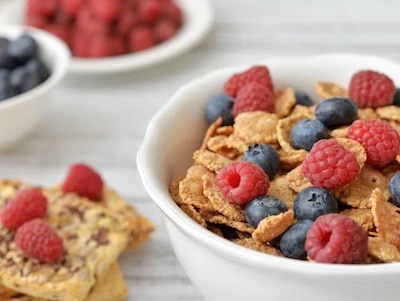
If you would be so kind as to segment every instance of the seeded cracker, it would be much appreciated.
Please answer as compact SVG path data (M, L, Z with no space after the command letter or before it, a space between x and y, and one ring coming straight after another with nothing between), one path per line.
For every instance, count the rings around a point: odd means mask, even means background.
M326 81L320 81L316 83L314 88L315 88L316 93L320 96L322 100L334 97L348 97L348 93L347 90L334 83Z
M400 260L400 251L393 245L388 243L377 237L369 237L368 240L368 249L369 255L377 259L381 262L387 263L392 262L399 262Z
M213 210L213 206L209 201L207 197L203 193L203 182L202 177L204 173L208 172L207 168L201 165L194 165L188 169L186 177L179 183L179 194L181 198L183 204L189 205L209 211Z
M285 212L278 215L273 215L265 218L259 223L257 227L252 234L252 237L257 241L262 242L268 242L276 238L286 231L294 222L294 214L293 210L289 209L289 210Z
M399 208L392 204L388 202L381 190L377 188L372 191L371 198L372 212L374 219L374 223L376 227L379 237L386 242L392 244L398 248L400 248L400 219Z
M204 195L208 198L210 202L213 206L215 210L219 212L225 216L233 220L242 222L246 222L244 211L240 205L232 204L226 201L221 194L215 182L215 174L211 172L207 172L202 176L203 182L203 187Z
M277 140L276 127L278 122L278 118L275 114L259 111L255 112L242 113L237 116L235 120L234 129L234 136L236 136L242 140L248 145L251 145L257 143L262 144L260 143L272 144L277 145Z
M84 198L80 198L73 194L55 194L47 190L42 190L49 200L47 221L54 228L63 240L66 251L59 263L51 264L44 264L35 259L27 258L15 245L13 241L14 234L0 225L0 235L3 239L0 243L0 249L3 255L0 259L0 267L1 283L5 286L16 291L32 296L45 299L65 301L79 301L83 300L96 282L104 278L111 266L125 249L131 240L131 228L127 227L127 223L121 222L119 217L107 208ZM9 182L0 182L0 189L10 191ZM24 187L14 184L15 192Z
M287 88L276 91L274 94L275 102L275 112L278 117L278 118L282 118L288 116L291 112L293 108L296 104L296 98L294 89L290 88Z

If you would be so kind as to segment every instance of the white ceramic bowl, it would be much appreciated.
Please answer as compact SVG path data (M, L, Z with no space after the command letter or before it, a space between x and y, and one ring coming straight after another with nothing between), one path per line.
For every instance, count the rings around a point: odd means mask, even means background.
M70 53L66 45L59 39L41 30L28 28L17 25L0 25L0 36L4 36L12 39L17 37L23 33L27 33L34 37L38 43L40 48L40 55L51 71L50 77L43 83L31 90L21 94L0 102L0 150L17 141L22 138L32 130L44 114L50 102L51 98L50 94L54 87L59 83L66 73L68 69L70 61Z
M245 300L258 301L272 300L299 301L319 300L330 301L394 301L400 298L400 286L397 281L400 274L400 263L367 265L342 265L313 263L268 255L239 246L203 228L183 213L170 197L168 187L172 180L183 175L192 162L192 152L199 147L207 126L204 116L204 106L209 97L221 89L223 82L234 72L241 71L250 66L238 66L217 71L189 83L176 92L162 110L157 113L151 121L137 156L138 168L145 188L155 203L166 216L166 225L176 255L192 281L208 301L241 301ZM381 58L351 54L329 54L315 57L269 59L261 62L269 67L276 88L290 86L303 89L314 97L313 86L317 80L331 80L343 86L347 85L352 74L357 70L369 68L385 73L394 79L396 85L400 86L400 65Z

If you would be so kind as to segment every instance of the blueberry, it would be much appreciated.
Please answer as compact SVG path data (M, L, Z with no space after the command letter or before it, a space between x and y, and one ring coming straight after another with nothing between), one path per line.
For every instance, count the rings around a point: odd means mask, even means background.
M294 224L288 229L285 232L281 237L279 244L280 249L284 256L291 258L298 259L305 259L307 255L305 248L306 235L313 222L314 221L308 220L301 220Z
M232 114L232 110L234 99L230 96L224 93L220 93L211 97L207 102L205 111L207 120L210 124L214 122L221 116L223 120L223 126L229 125L233 125L234 119Z
M0 49L8 49L10 42L10 40L8 38L4 37L0 37Z
M10 79L10 83L11 85L17 93L22 93L30 90L37 86L41 83L40 75L37 73L31 72L25 67L27 66L21 66L16 68L11 72Z
M389 182L389 189L391 196L392 201L396 206L400 207L400 172L396 172L391 178Z
M0 82L0 101L5 100L16 95L17 93L13 88L8 81L2 81L4 82Z
M400 106L400 88L397 88L396 90L392 104L396 106Z
M269 179L273 179L280 167L280 158L278 153L275 148L267 144L256 144L249 146L247 150L243 155L241 159L244 161L249 161L260 166L269 177Z
M10 70L9 70L5 68L0 68L0 83L4 81L8 81L10 76Z
M311 107L314 103L313 102L310 98L308 94L302 91L298 90L296 90L295 93L296 100L296 104L297 104L309 107L310 105Z
M14 68L15 64L15 63L11 56L10 56L7 48L1 48L0 46L0 68L5 68L10 69Z
M8 51L10 56L15 60L22 64L35 57L38 55L38 45L34 38L27 34L23 34L14 40L10 43Z
M43 82L48 79L50 75L50 71L46 64L41 60L38 58L34 58L27 62L27 63L25 66L28 72L31 73L37 74L37 75L40 79L41 82Z
M321 122L317 120L313 119L304 119L297 122L292 129L291 134L291 141L294 148L299 149L304 149L310 151L315 142L321 139L325 139L329 138L329 134L328 130L325 125Z
M358 109L357 104L352 100L348 98L333 97L325 100L321 102L316 106L315 113L316 118L323 123L328 127L332 127L351 124L355 120L357 119Z
M280 200L276 197L267 195L268 196L261 196L256 198L252 200L246 205L245 210L245 216L247 221L252 227L256 228L260 221L269 216L273 215L277 215L281 213L286 212L288 209L285 203Z
M318 187L312 186L306 188L299 192L294 201L293 208L296 216L298 220L314 220L321 215L338 212L338 203L336 199L329 190Z

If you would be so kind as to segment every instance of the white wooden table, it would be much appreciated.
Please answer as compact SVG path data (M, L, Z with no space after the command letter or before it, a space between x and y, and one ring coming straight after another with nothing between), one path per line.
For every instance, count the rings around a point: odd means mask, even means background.
M0 154L0 176L21 179L29 182L48 185L61 181L70 163L77 161L83 161L93 165L101 172L108 184L137 206L140 212L148 216L155 224L157 229L149 243L141 249L123 256L120 261L130 292L128 300L145 301L164 301L175 300L198 301L204 300L197 289L192 285L174 255L165 230L163 216L146 194L139 177L135 162L136 153L146 128L147 123L154 113L164 105L172 93L183 84L216 68L235 64L254 63L266 57L285 56L300 56L334 52L353 52L383 56L400 62L400 2L396 0L365 1L357 0L320 1L316 0L297 1L293 0L213 0L215 7L215 26L206 40L193 50L171 61L137 72L99 76L68 76L54 93L54 101L43 120L32 134L14 147Z

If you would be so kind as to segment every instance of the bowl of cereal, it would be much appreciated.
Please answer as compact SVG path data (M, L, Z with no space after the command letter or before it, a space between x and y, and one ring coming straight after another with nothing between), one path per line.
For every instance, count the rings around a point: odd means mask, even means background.
M166 217L166 227L176 255L189 277L207 300L262 300L268 299L295 300L397 300L400 291L395 278L400 272L400 219L397 199L400 140L397 127L400 116L396 87L400 86L400 65L384 58L353 54L327 54L313 57L267 59L254 66L235 66L218 70L190 82L177 91L168 102L151 120L137 155L137 163L142 182L150 196ZM270 159L263 166L260 155Z
M0 126L2 130L0 137L0 148L4 148L17 141L30 132L40 120L50 103L52 90L63 78L68 70L70 59L70 53L66 45L61 40L50 34L41 30L18 25L2 25L0 29Z

